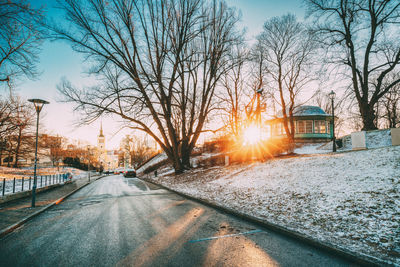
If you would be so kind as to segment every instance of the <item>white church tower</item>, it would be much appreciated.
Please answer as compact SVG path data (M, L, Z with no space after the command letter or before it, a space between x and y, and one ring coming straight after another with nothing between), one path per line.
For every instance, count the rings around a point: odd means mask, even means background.
M105 145L105 138L103 134L102 124L101 122L100 134L98 135L97 146L98 149L101 154L106 152Z

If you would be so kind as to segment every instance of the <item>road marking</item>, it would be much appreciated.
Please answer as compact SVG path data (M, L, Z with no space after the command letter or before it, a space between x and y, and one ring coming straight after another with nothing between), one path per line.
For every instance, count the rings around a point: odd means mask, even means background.
M188 243L192 243L204 241L207 241L215 239L231 237L242 235L246 235L256 233L263 232L262 230L256 229L258 230L254 230L240 233L234 234L225 235L210 237L200 239L192 240L188 241Z

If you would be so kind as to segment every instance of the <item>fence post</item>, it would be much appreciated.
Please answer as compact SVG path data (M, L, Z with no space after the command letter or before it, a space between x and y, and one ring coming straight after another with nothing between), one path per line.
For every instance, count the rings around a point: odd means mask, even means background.
M29 177L29 190L31 190L31 177Z
M24 191L24 177L22 177L22 182L21 191Z
M42 187L43 182L42 178L43 178L42 174L40 177L41 177L40 182L41 180L41 186L39 187Z
M53 184L55 184L55 175L52 175L53 179Z
M5 194L5 184L6 180L7 179L3 178L3 183L2 192L2 196L6 195Z
M14 176L13 183L13 193L15 193L15 178Z
M46 187L47 185L47 176L45 174L45 183L44 183Z

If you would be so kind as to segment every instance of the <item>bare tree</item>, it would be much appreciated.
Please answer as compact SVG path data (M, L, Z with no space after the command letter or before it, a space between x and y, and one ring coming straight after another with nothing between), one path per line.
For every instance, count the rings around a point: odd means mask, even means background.
M8 158L7 162L9 167L12 161L14 162L13 167L18 167L19 159L23 156L28 155L32 150L32 140L31 129L34 119L34 109L18 96L10 96L0 103L0 132L1 144L0 159L2 156L4 151L8 151Z
M378 114L381 113L381 117L384 121L384 125L389 128L395 128L400 126L400 83L390 89L380 100L378 104L379 104L380 108Z
M24 75L30 78L35 77L38 73L36 66L43 34L41 26L44 16L43 8L35 9L25 0L16 0L12 1L6 0L0 0L0 82L6 82L10 83L15 76Z
M265 22L262 33L258 37L258 46L263 52L265 65L266 77L268 81L268 87L270 87L275 100L282 108L283 118L283 125L289 141L294 142L295 129L293 117L293 112L297 103L299 94L312 79L311 71L313 70L312 63L313 53L315 50L315 45L314 36L307 30L305 26L297 21L294 15L289 14L281 17L275 17Z
M244 108L247 97L246 91L250 90L247 84L249 76L248 70L249 64L249 51L244 47L242 43L238 43L233 46L229 58L232 63L232 69L224 74L221 82L224 89L217 94L221 101L221 108L226 131L230 133L235 138L239 138L245 118L245 112Z
M376 104L391 88L400 83L400 78L389 81L389 74L398 71L400 60L400 52L399 35L397 27L400 22L400 5L399 1L383 0L376 1L372 0L305 0L308 7L308 15L313 17L316 31L320 37L320 41L327 50L327 55L329 62L342 69L346 78L350 79L352 94L357 101L359 112L362 118L364 130L376 129Z
M129 152L130 162L134 168L137 168L147 161L151 156L155 155L155 150L154 150L148 146L146 141L142 138L135 136L137 137L127 137L128 139L126 143L127 146L126 149Z
M8 98L0 99L0 139L3 139L16 129L16 125L13 122L13 117L16 112L15 107L12 102L10 98L6 97Z
M7 139L8 139L12 132L14 132L16 128L16 126L13 122L13 117L15 113L15 106L11 104L13 103L7 98L3 98L5 99L0 99L0 166L2 163L2 159L3 153L7 148L8 143Z
M104 114L113 114L131 123L131 128L146 132L160 145L174 166L177 174L190 166L190 155L204 127L205 121L210 112L215 108L213 98L219 80L229 67L226 59L230 46L237 38L235 26L238 19L235 11L229 8L223 2L215 1L212 6L208 1L194 0L157 1L149 0L134 1L118 0L108 2L92 0L82 1L72 1L60 2L72 26L71 31L62 27L52 27L54 37L69 41L75 50L83 53L96 64L92 67L93 73L104 78L104 84L94 88L78 89L65 81L59 88L66 100L77 104L77 108L85 113L87 123Z
M57 166L57 168L59 168L59 164L66 154L64 147L64 146L66 142L67 141L65 137L55 136L49 135L44 133L41 137L41 143L43 148L47 148L49 153L48 154L53 166Z
M16 111L13 117L13 121L16 128L12 136L11 136L14 142L14 148L13 152L15 159L13 167L17 169L20 157L28 154L32 152L33 142L32 134L30 134L30 128L34 122L34 111L30 105L28 105L26 101L24 101L18 97L16 97L11 100L15 106Z

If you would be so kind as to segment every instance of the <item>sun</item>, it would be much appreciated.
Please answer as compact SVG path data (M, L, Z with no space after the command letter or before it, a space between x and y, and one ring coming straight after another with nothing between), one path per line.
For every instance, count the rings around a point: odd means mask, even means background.
M257 143L261 140L261 132L260 128L253 124L244 129L243 134L243 144L246 145L253 145Z

